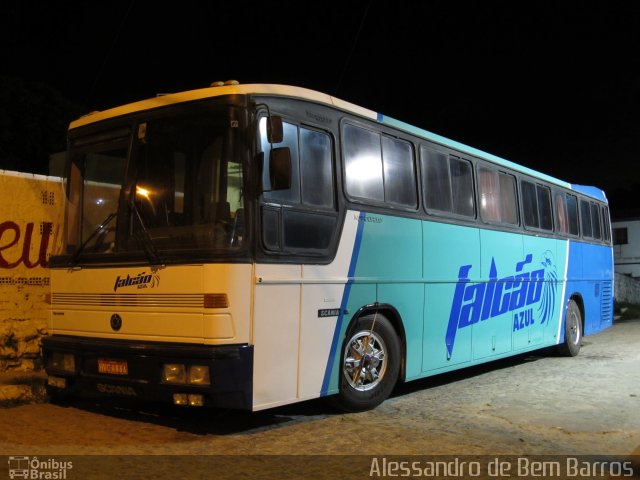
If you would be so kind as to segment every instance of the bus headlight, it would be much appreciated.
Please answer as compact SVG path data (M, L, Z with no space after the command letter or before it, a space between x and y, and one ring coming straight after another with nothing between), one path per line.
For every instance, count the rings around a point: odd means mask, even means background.
M62 353L58 352L53 352L49 358L47 367L50 369L68 372L73 374L75 371L75 358L73 354Z
M189 367L189 383L197 385L209 385L210 381L209 366L193 365Z
M183 384L186 383L186 369L184 364L163 364L163 381L169 383L179 383Z
M210 385L210 375L208 366L198 365L172 364L163 364L163 382L166 383L185 384L200 385Z

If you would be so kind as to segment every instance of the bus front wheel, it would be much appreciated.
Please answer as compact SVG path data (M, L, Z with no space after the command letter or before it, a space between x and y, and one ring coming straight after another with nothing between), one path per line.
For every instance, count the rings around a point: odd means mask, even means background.
M334 400L338 407L344 410L352 412L363 411L376 407L389 396L396 383L399 374L401 350L399 339L391 323L383 314L377 314L360 317L348 331L343 344L339 385L339 392Z
M576 356L580 351L583 333L582 317L580 309L576 301L572 299L568 302L565 319L565 329L564 342L558 346L560 353L566 356Z

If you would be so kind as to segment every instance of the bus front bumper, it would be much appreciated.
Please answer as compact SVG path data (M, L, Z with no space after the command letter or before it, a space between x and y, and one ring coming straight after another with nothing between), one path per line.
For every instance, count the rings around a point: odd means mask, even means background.
M192 406L204 406L239 409L252 409L253 346L248 344L217 346L88 338L71 336L53 335L43 339L43 356L48 379L48 390L52 396L76 396L100 398L110 397L144 401L154 401Z

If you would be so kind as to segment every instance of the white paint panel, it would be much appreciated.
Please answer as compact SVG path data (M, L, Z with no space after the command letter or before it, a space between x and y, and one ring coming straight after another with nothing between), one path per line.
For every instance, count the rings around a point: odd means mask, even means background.
M56 334L64 334L93 336L101 338L112 337L112 338L145 340L158 339L164 341L203 342L203 315L199 313L190 314L184 313L174 313L168 314L164 312L153 313L119 310L115 308L100 310L74 310L68 309L53 315ZM118 313L122 320L122 327L116 332L111 327L110 320L113 313Z
M565 243L565 259L564 268L562 276L562 281L563 279L560 301L559 315L558 324L558 328L556 336L556 343L559 344L560 342L561 334L560 333L563 326L563 320L565 311L568 304L565 302L566 288L567 284L568 266L570 250L569 246L570 244L568 240Z
M154 271L149 266L129 267L116 267L100 269L51 269L52 293L72 293L87 294L91 293L120 294L162 294L203 293L203 271L202 266L195 265L193 266L168 266ZM143 274L156 275L158 280L144 288L139 288L135 285L116 287L116 279L124 279L128 276L133 278Z
M253 264L212 264L203 266L203 292L208 294L219 293L227 293L229 304L228 309L207 309L205 313L219 314L228 313L228 320L223 320L215 316L210 324L206 314L204 329L205 343L250 343L251 334L250 330L251 324L251 298L254 281ZM222 328L227 332L230 327L233 331L232 337L223 337ZM215 340L222 338L227 338L226 341ZM231 322L231 325L222 325L226 322Z
M52 306L52 333L111 338L182 342L217 345L250 342L251 310L251 298L254 281L253 264L213 264L205 265L171 266L152 271L147 267L96 269L52 269L52 287L54 302ZM225 294L228 299L228 308L204 308L204 294ZM152 276L153 280L140 288L136 285L118 286L117 279L136 278L143 273ZM110 328L110 317L116 312L122 317L123 326L117 333Z
M219 343L214 340L227 340L225 343L235 339L234 323L230 314L204 314L204 333L205 343Z
M257 283L255 289L253 334L254 352L253 409L258 410L296 401L297 393L300 299L300 284ZM255 270L256 279L262 278L271 281L301 279L301 267L297 265L256 265Z
M305 399L319 397L338 317L334 316L320 318L318 311L324 309L339 309L341 303L358 227L359 211L347 211L337 253L333 262L327 265L256 265L255 275L256 279L253 334L254 352L254 411Z
M323 93L300 87L272 84L244 84L228 86L205 88L159 96L106 110L90 113L70 123L71 129L115 117L125 115L130 113L162 107L169 105L225 95L236 94L259 94L274 95L293 98L297 98L335 106L342 109L376 120L377 113L365 108Z
M339 309L345 285L329 284L306 285L302 287L302 297L299 372L298 379L299 399L317 398L320 394L338 316L320 317L318 311L322 309Z
M640 220L630 220L614 222L611 223L612 229L626 229L627 233L627 244L617 244L613 246L613 254L615 265L615 272L625 274L636 278L640 278Z
M319 317L318 311L322 309L336 309L340 308L354 247L358 225L359 211L347 211L337 254L332 263L328 265L303 265L302 270L305 283L302 287L302 300L300 326L300 345L298 385L299 400L318 397L320 394L330 352L338 316L324 317ZM338 283L320 283L324 281L338 281ZM307 283L315 281L319 284Z

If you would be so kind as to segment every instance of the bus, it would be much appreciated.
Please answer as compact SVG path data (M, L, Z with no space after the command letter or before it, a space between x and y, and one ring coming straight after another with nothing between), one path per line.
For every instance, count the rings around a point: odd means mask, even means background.
M166 95L86 115L69 124L63 252L51 258L51 329L42 346L51 396L117 397L197 407L202 406L259 410L325 396L347 412L374 408L387 398L397 384L552 346L568 356L578 355L583 337L612 326L613 302L611 227L606 196L600 189L569 183L320 92L292 86L231 83Z

